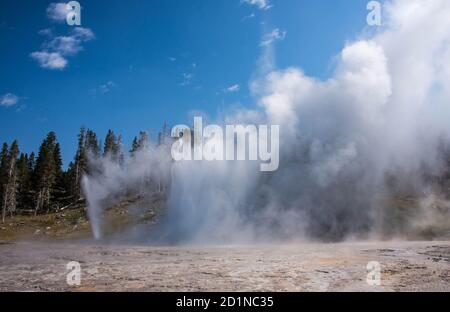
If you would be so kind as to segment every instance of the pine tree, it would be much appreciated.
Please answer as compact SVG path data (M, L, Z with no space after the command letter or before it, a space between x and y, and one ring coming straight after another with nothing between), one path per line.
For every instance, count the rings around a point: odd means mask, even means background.
M112 130L108 130L108 132L105 139L103 156L106 157L110 158L112 161L122 163L123 161L122 147L122 143L121 136L116 137L116 136Z
M137 151L148 148L149 144L149 137L147 132L143 131L142 130L139 134L139 138L137 137L135 137L132 143L132 147L130 151L130 153L133 157Z
M81 196L81 192L79 175L78 166L75 162L70 162L68 166L67 175L67 176L69 187L70 194L72 203L76 203L79 199Z
M70 195L66 183L65 175L62 169L62 160L60 147L60 143L55 143L53 152L55 181L51 191L51 197L54 206L58 207L65 206L68 202L68 196Z
M3 205L3 198L7 181L7 172L8 152L8 145L5 141L2 146L2 149L0 153L0 207L4 206Z
M150 142L149 136L147 132L143 131L142 130L139 134L139 144L141 148L147 148Z
M33 152L31 152L28 158L28 167L31 172L34 171L35 166L36 164L35 153Z
M116 137L113 131L112 130L108 130L108 132L105 138L104 148L103 155L105 157L112 157L114 153L116 141Z
M3 194L2 220L4 223L7 212L9 212L11 216L15 213L17 205L17 200L16 196L17 190L17 172L16 168L17 158L19 154L19 149L17 141L15 140L10 147L7 159L6 166L6 176Z
M92 173L96 169L90 160L100 157L100 146L95 132L89 129L86 130L84 127L81 127L78 137L78 146L74 161L69 164L67 173L64 175L70 190L70 194L72 198L72 202L75 203L82 199L82 193L81 182L83 175Z
M123 146L122 139L121 135L119 135L116 142L114 146L114 154L115 160L122 164L124 163L124 156L122 150L123 150Z
M30 164L30 157L26 154L22 153L19 158L17 164L18 191L18 196L17 201L18 207L22 209L29 208L32 206L32 201L30 189L31 189L31 177L33 168Z
M84 127L80 127L80 132L78 136L78 146L74 161L69 164L70 188L72 198L74 203L75 203L80 199L81 195L81 179L86 169L87 164L86 151L86 130Z
M60 156L59 145L56 141L56 136L54 132L50 132L40 146L39 152L34 172L34 179L36 195L35 202L35 214L46 208L48 212L51 208L52 200L52 196L54 193L54 188L58 178L62 171L61 166L62 165Z
M132 142L132 147L130 151L130 153L133 157L134 156L136 152L140 149L140 147L137 137L135 137Z
M100 155L100 148L97 137L96 133L93 131L88 129L86 135L86 150L94 157L99 157Z
M169 140L171 136L170 130L168 124L165 122L163 125L162 129L158 136L158 145L164 145L170 142L170 140Z

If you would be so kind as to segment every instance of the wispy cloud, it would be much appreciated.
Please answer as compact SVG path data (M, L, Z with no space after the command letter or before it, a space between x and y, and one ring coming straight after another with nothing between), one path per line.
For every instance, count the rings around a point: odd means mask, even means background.
M85 41L87 41L95 39L95 36L91 29L87 28L80 27L76 27L73 29L72 36L73 36L80 40Z
M255 6L262 10L268 10L273 7L269 0L241 0L241 3L245 3L246 4Z
M68 35L60 36L53 36L52 32L42 30L38 33L48 35L48 40L44 42L40 51L31 52L30 56L37 61L42 68L53 70L63 70L68 64L67 56L74 56L83 50L83 43L94 39L95 37L94 33L89 28L77 27L72 29Z
M19 102L19 98L17 95L10 93L8 93L0 97L0 106L6 107L10 107L15 105Z
M74 27L67 34L58 36L54 34L53 29L49 28L43 29L38 32L39 34L47 37L42 45L40 50L30 53L30 57L37 61L40 67L51 70L62 70L69 64L68 56L74 56L83 50L83 43L95 39L95 35L91 29L82 27ZM65 3L50 3L46 11L48 18L53 21L61 21L65 20L66 16L70 9Z
M115 87L115 83L112 81L108 81L107 83L100 85L99 90L100 93L104 94L108 93Z
M250 13L252 14L247 15L242 18L242 22L246 21L246 20L254 18L256 16L255 13Z
M235 93L239 91L240 91L240 86L239 84L235 84L225 89L226 93Z
M67 15L70 11L70 7L65 3L50 3L46 10L47 17L51 20L57 22L62 22L66 20Z
M65 58L60 55L60 54L56 52L36 51L38 52L33 52L29 55L37 61L42 68L47 69L55 70L59 69L60 70L65 68L68 62Z
M275 41L282 40L286 37L287 32L286 31L282 31L278 28L276 28L269 33L263 36L263 38L261 42L260 41L260 46L267 46L271 44Z
M52 36L53 34L53 30L50 28L46 28L41 30L37 33L40 35L45 36Z
M95 37L92 31L87 28L77 27L72 30L69 36L59 36L55 37L49 42L46 45L49 50L55 51L63 55L75 55L83 49L82 44L83 43L94 39Z
M59 36L54 38L49 42L44 45L48 50L52 50L62 55L74 55L81 51L83 49L81 45L81 41L72 36Z
M192 86L194 79L197 75L198 64L195 60L189 59L188 54L190 53L186 52L182 54L177 56L168 56L168 60L176 65L176 69L178 73L177 75L181 76L180 80L181 80L178 84L183 87ZM195 87L196 88L199 86Z
M195 75L192 73L183 73L183 80L181 84L181 86L187 86L191 84L192 80L193 79Z

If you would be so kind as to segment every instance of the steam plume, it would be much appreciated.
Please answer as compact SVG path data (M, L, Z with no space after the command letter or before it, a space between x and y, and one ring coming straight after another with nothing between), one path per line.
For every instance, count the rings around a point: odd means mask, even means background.
M148 153L120 167L108 167L99 177L85 177L85 189L91 214L96 219L100 218L102 200L112 197L121 189L135 186L141 177L148 175L158 176L171 173L167 213L160 229L153 236L162 236L176 242L232 242L301 239L340 240L351 237L366 238L377 236L407 235L422 226L434 226L438 219L442 228L449 230L448 201L442 200L444 212L433 211L433 187L425 177L438 175L444 170L445 160L441 155L448 142L450 110L450 2L446 0L397 0L388 2L384 6L384 26L381 31L347 44L338 57L335 73L325 81L306 76L300 68L271 70L249 83L258 106L253 110L243 110L224 118L223 122L280 124L280 167L275 173L259 173L256 163L244 162L184 162L155 167L159 152ZM419 208L404 211L389 200L397 190L421 195ZM273 47L267 47L268 54Z

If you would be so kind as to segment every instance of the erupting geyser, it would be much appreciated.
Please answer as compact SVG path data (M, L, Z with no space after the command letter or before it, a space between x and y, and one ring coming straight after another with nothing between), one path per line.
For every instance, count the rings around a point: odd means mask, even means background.
M114 198L119 190L136 186L143 177L149 176L155 179L170 176L167 212L159 230L152 233L154 239L159 235L176 242L232 242L287 239L304 239L341 240L350 237L364 238L381 235L406 235L425 219L431 227L438 220L449 220L448 212L436 213L427 199L434 191L427 178L442 171L445 159L441 156L442 146L448 146L450 111L450 2L446 0L398 0L385 3L386 26L379 32L346 45L339 56L335 72L329 79L323 81L307 76L298 68L270 71L250 83L257 105L254 109L228 116L223 122L235 121L241 124L274 124L280 126L280 163L277 171L260 173L253 161L224 161L218 162L198 161L171 163L165 148L145 150L133 160L128 160L121 166L110 166L106 159L102 174L85 178L84 188L88 201L91 218L100 218L107 198ZM387 200L394 190L412 190L424 199L414 212L395 211L396 205ZM97 221L93 221L94 233L99 236ZM269 52L270 46L262 48Z

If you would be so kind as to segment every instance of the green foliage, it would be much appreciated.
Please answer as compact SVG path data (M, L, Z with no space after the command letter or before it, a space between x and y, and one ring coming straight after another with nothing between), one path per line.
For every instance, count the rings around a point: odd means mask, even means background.
M145 149L150 144L149 139L148 133L146 132L141 131L139 134L139 137L135 137L133 140L132 145L132 149L131 147L130 154L133 156L138 151L142 149Z
M31 212L38 214L56 211L61 208L70 206L84 200L82 192L82 180L84 175L92 175L103 170L100 159L106 158L119 164L124 163L124 158L121 135L116 135L111 129L107 133L102 152L97 135L94 131L81 127L78 137L78 144L76 153L72 162L68 165L67 170L63 170L63 165L60 145L57 140L55 132L49 132L40 145L37 157L33 151L29 154L20 153L18 142L14 141L10 145L3 143L0 153L0 208L3 220L7 217L16 214L23 214ZM133 141L130 154L133 157L137 151L144 150L151 144L148 133L142 131ZM166 123L159 137L159 142L163 143L169 135L168 127Z
M6 159L2 164L2 173L3 185L2 189L3 193L2 200L2 220L4 223L7 212L12 216L15 213L17 205L17 166L16 168L18 153L19 155L19 148L16 139L12 144L7 154ZM4 155L1 156L4 157Z

